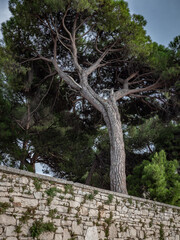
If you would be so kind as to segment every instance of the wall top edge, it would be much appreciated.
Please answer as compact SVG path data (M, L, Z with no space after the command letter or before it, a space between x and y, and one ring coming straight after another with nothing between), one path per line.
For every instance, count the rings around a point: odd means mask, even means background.
M69 184L74 186L77 187L89 190L97 190L102 193L109 194L113 194L111 195L118 196L124 198L130 198L133 200L142 201L140 202L149 203L153 203L157 205L170 208L179 209L180 211L180 207L175 206L159 202L141 198L133 196L115 192L108 190L103 189L94 187L79 183L65 180L63 179L52 177L40 174L30 172L23 170L18 169L10 167L2 166L0 166L0 172L8 173L12 174L16 175L15 174L28 177L34 178L38 178L42 180L47 181L63 184Z

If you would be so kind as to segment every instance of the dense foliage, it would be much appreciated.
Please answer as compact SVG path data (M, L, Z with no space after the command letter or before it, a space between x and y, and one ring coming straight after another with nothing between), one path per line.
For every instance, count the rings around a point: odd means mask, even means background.
M165 152L163 150L154 155L151 161L144 160L142 163L134 168L133 175L129 175L127 180L129 184L129 193L136 196L145 197L153 200L162 202L174 205L180 206L180 177L177 170L179 166L177 160L167 161Z

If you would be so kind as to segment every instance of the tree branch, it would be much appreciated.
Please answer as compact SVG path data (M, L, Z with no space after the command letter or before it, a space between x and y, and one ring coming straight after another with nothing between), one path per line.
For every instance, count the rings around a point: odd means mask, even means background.
M68 29L66 27L65 23L65 19L67 15L67 13L70 8L67 8L67 9L62 19L62 23L65 30L68 34L71 40L72 41L73 41L72 36Z
M133 94L142 92L149 91L156 89L162 85L158 82L160 82L160 77L155 83L147 87L135 89L128 90L130 89L125 90L127 89L122 89L118 91L115 92L115 97L116 101L125 96L127 96Z
M139 72L137 72L132 74L126 79L124 80L128 82L136 76L137 76Z
M71 54L72 56L73 54L70 48L68 47L67 46L60 38L59 36L62 36L57 32L57 28L56 31L57 37L59 41ZM68 40L70 40L69 38Z
M54 59L52 62L56 70L61 78L65 80L64 81L68 84L73 88L79 91L79 90L83 88L77 83L76 83L72 77L61 70L58 65L56 60Z
M89 75L99 67L99 65L104 58L108 53L111 48L111 47L107 49L106 50L103 54L102 52L102 54L96 62L87 69L85 71L86 74Z
M72 49L73 53L72 56L74 60L75 67L78 71L80 74L82 71L82 69L78 62L77 52L76 41L76 27L78 16L78 14L77 14L73 25L72 36L72 40L71 38L72 44Z

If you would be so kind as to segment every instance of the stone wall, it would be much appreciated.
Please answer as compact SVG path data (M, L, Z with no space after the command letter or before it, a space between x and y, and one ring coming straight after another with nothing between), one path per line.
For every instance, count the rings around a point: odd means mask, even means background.
M0 167L0 240L30 240L34 239L47 240L100 240L111 239L115 240L136 239L180 240L180 208L160 203L99 189L76 183L69 182L59 179L44 176L10 168Z

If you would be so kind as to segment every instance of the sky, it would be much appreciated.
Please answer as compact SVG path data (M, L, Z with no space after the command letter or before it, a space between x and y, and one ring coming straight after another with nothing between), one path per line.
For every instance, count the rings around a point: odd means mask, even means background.
M150 35L152 40L158 43L163 45L168 46L169 42L173 40L173 38L180 34L180 0L125 0L129 3L130 12L143 15L144 17L147 21L147 26L144 28L147 30L147 34ZM0 24L5 21L10 17L10 13L8 9L8 0L0 0ZM2 34L0 32L0 38L2 38Z
M147 30L147 34L150 35L151 39L156 42L163 45L168 46L169 42L173 40L177 35L180 35L180 0L125 0L129 3L130 12L143 15L147 22L147 24L145 28Z
M0 0L0 26L2 22L4 22L9 19L11 15L8 8L8 0ZM0 37L2 40L2 35L0 32Z

